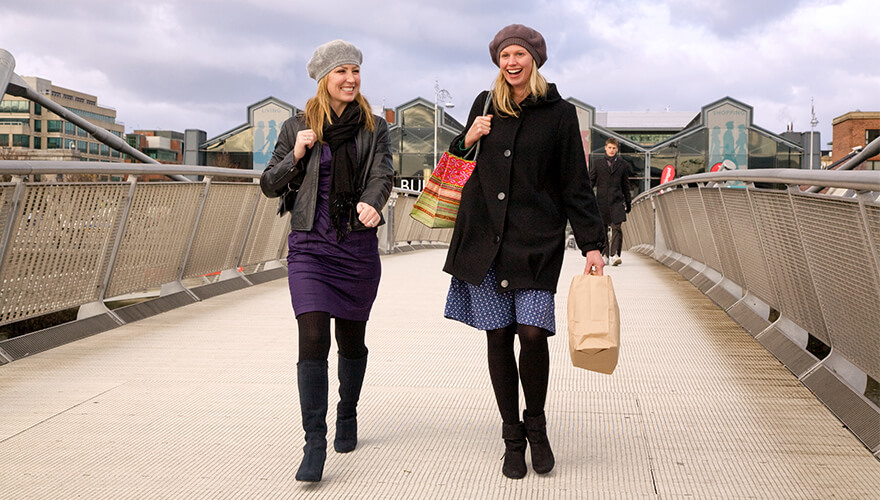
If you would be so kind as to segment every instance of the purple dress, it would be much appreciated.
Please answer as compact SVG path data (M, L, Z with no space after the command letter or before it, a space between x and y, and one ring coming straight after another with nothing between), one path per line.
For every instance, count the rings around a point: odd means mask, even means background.
M295 316L314 311L327 312L333 317L356 321L367 321L377 293L381 273L381 269L376 228L349 232L341 242L337 241L336 231L330 222L328 201L331 172L331 152L328 144L324 143L321 153L317 200L314 225L311 231L293 231L289 234L288 275L291 300Z

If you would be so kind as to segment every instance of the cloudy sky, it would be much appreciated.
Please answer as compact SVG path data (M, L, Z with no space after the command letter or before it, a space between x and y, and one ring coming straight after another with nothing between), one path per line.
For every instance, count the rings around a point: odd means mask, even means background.
M203 128L211 138L246 122L246 106L272 95L300 108L316 89L305 68L315 46L339 37L354 43L363 50L362 91L375 107L394 107L420 96L433 102L435 80L452 94L456 107L450 113L463 122L477 92L489 86L497 72L488 55L488 43L501 27L516 22L540 30L548 44L548 60L541 71L567 97L574 97L603 111L699 111L702 106L728 95L753 107L755 124L778 133L791 121L797 131L809 131L813 98L823 145L831 140L831 119L853 110L880 111L880 0L869 0L455 0L424 2L420 0L161 0L140 2L111 0L31 0L27 2L4 2L0 9L0 46L14 55L17 75L46 77L56 85L97 95L99 104L115 108L127 130Z

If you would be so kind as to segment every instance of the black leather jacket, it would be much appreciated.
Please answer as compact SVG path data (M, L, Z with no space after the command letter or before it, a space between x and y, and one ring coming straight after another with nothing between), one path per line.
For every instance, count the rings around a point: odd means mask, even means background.
M297 133L307 128L301 114L284 121L273 155L261 176L260 182L263 193L270 198L282 196L289 181L295 177L298 171L305 170L305 175L295 201L290 220L292 230L311 231L314 222L320 162L321 145L317 144L307 151L306 155L297 163L293 163L293 149ZM363 177L359 180L362 191L359 201L368 203L380 213L391 193L394 174L388 126L384 119L374 115L375 123L375 130L371 132L363 128L357 135L355 141L358 164L363 167ZM353 231L367 229L356 219L352 224ZM385 223L383 218L380 225Z

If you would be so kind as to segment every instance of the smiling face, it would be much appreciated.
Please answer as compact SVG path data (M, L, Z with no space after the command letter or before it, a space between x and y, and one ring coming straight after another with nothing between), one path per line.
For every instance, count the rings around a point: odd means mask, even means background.
M335 67L326 77L327 88L330 98L330 107L335 111L337 115L341 115L347 104L354 101L359 92L360 82L360 70L358 65L350 64Z
M503 49L499 54L499 67L507 82L514 90L514 94L516 99L520 100L526 97L528 93L528 83L531 76L533 64L533 59L531 55L524 47L517 45L509 45Z

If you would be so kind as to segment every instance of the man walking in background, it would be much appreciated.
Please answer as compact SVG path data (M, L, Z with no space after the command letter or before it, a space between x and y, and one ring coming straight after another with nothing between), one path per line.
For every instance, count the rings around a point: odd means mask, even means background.
M607 233L610 226L609 244L605 248L605 254L613 267L621 264L622 235L621 230L621 225L626 219L626 213L629 213L631 206L631 194L629 184L629 177L631 170L631 164L618 155L619 145L617 139L608 138L605 143L605 156L591 161L589 175L591 183L595 190L600 212Z

